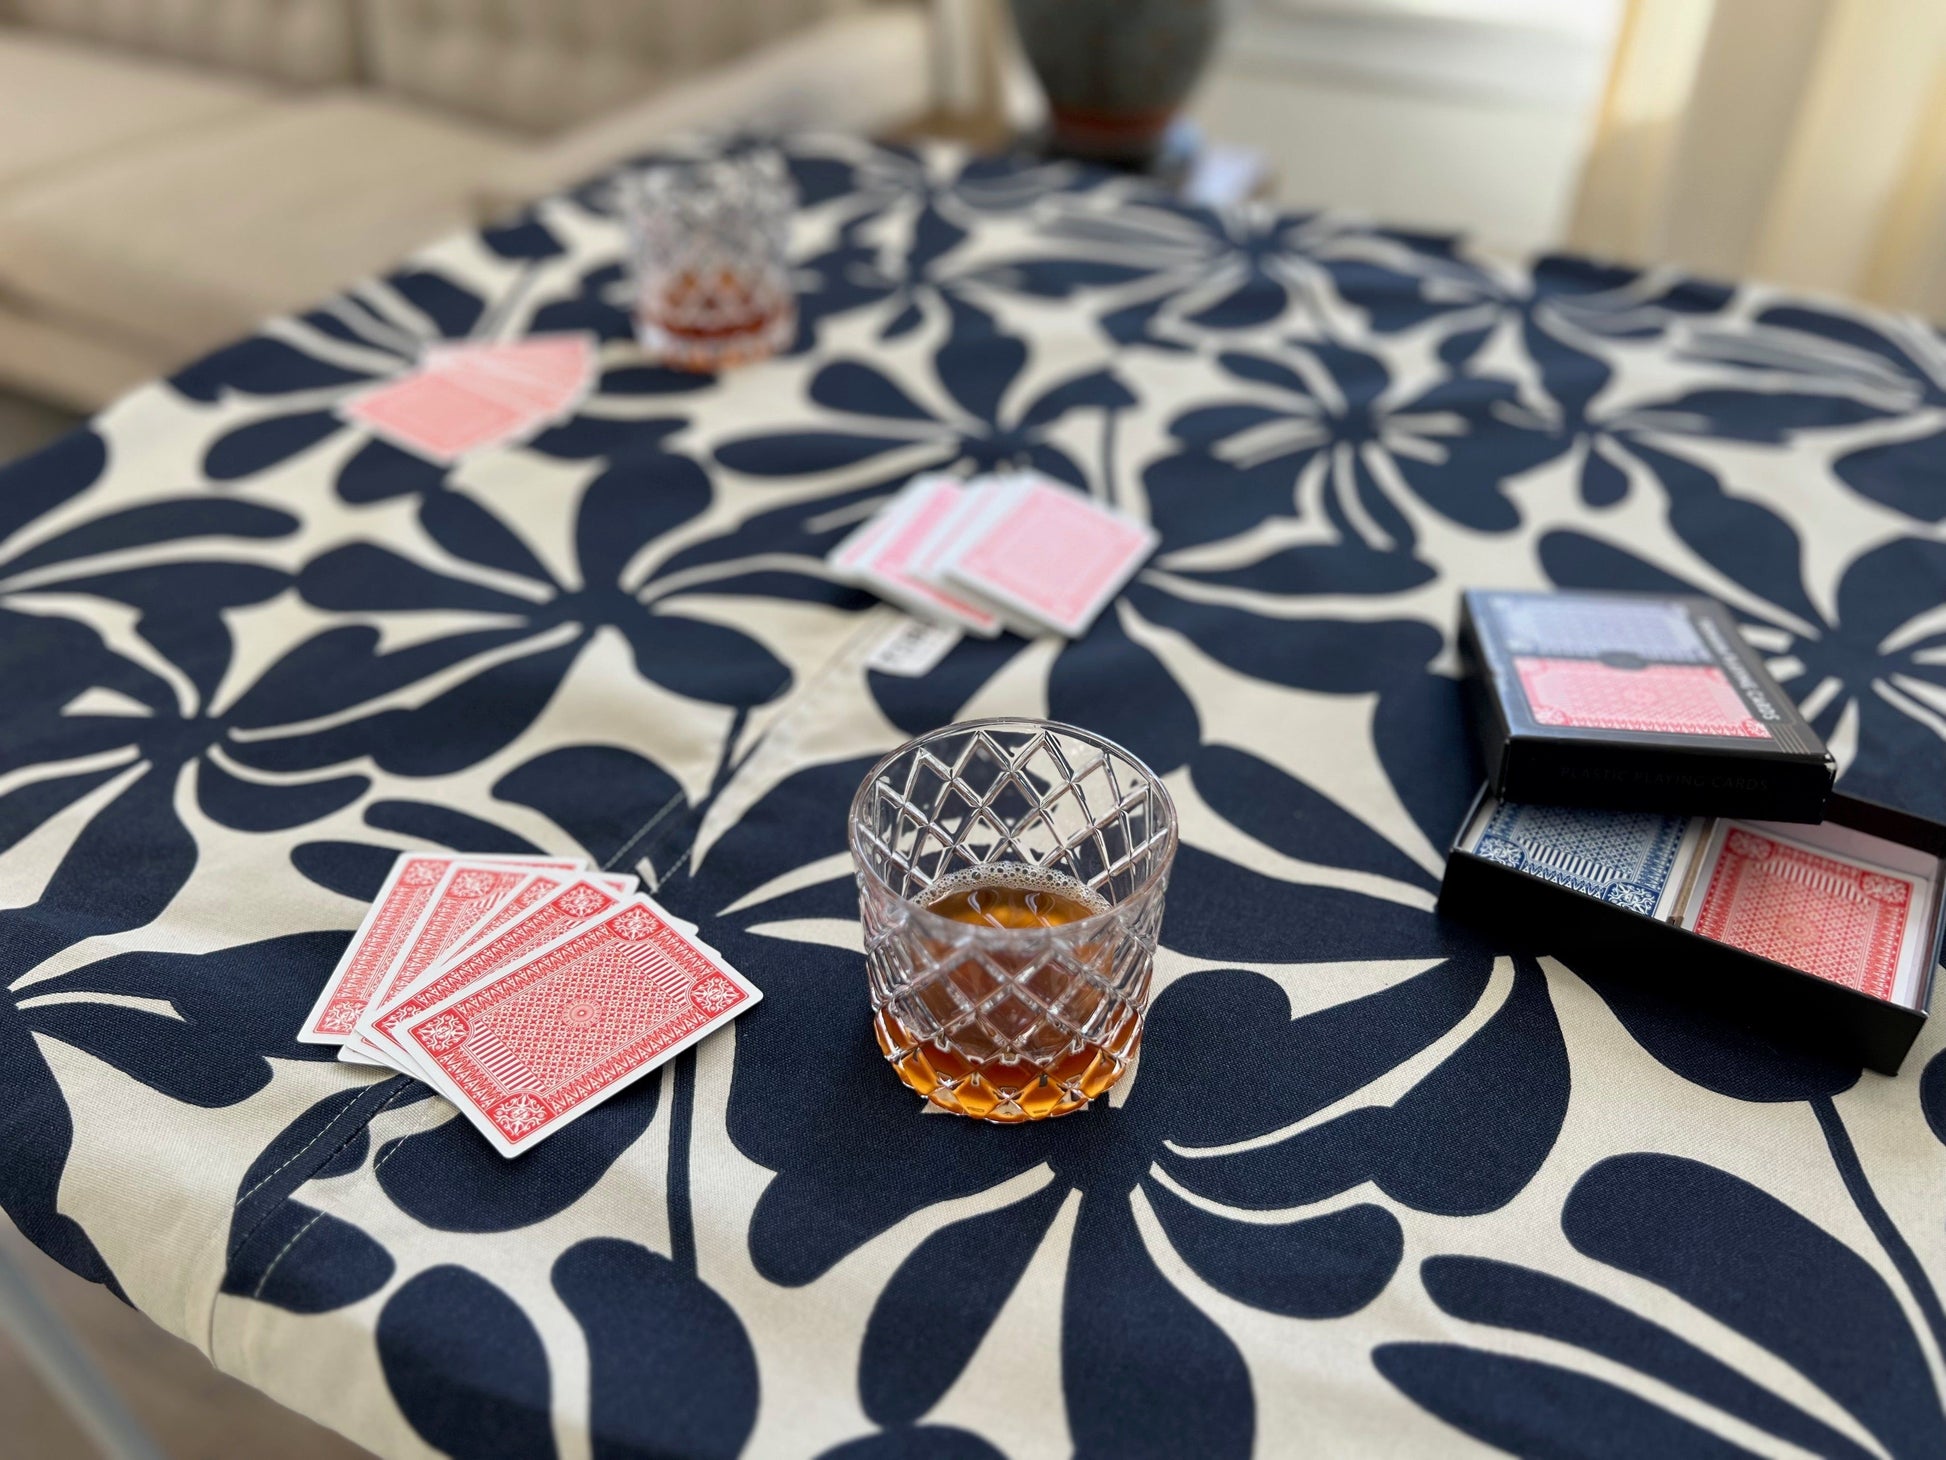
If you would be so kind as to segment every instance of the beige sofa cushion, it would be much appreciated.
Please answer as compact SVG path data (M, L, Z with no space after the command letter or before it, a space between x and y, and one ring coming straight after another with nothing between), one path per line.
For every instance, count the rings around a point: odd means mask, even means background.
M528 0L360 0L368 82L397 95L533 133L549 132L633 102L728 58L739 56L838 11L855 8L858 0Z
M110 53L21 31L0 28L0 196L26 179L85 163L126 146L233 120L265 105L263 88L250 82Z
M0 0L0 9L26 25L132 51L228 69L280 81L303 84L346 83L356 80L358 57L355 40L353 0Z
M466 197L483 177L515 156L518 143L360 94L328 93L245 116L233 124L125 153L77 173L0 194L0 299L184 359L249 330L263 316L311 303L467 221Z
M873 134L908 124L933 105L933 35L928 10L917 4L889 4L834 18L690 80L667 87L654 96L531 149L487 179L476 194L481 217L498 217L546 194L576 185L631 157L654 150L680 134L742 127L764 132L808 129Z

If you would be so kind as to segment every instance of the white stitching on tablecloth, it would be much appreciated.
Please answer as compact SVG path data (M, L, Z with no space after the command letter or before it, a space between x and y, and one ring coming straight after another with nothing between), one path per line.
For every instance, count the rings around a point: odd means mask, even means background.
M803 684L794 703L766 729L730 780L745 773L761 756L788 755L796 744L792 734L809 707L821 699L824 691L835 681L841 669L860 664L885 636L884 628L898 616L898 611L882 604L865 611L863 626L848 638ZM668 864L672 873L689 855L703 826L700 819L695 834L674 854Z
M240 1194L233 1204L233 1212L264 1186L300 1157L327 1134L339 1121L356 1108L357 1099L350 1102L319 1130L314 1136L282 1163L272 1170L246 1191Z
M264 1288L277 1267L298 1243L327 1213L320 1209L312 1218L299 1228L280 1250L265 1269L251 1295L255 1299L260 1299ZM372 1168L372 1174L375 1180L379 1170L405 1146L403 1139L394 1142L392 1147ZM389 1100L377 1111L373 1112L373 1119L391 1106L393 1100Z
M327 1214L322 1210L318 1210L284 1245L266 1268L258 1283L253 1289L251 1295L253 1299L261 1299L262 1292L274 1270L302 1237Z
M678 806L687 805L686 795L679 790L674 797L651 816L602 866L602 871L611 871L622 862L627 853Z

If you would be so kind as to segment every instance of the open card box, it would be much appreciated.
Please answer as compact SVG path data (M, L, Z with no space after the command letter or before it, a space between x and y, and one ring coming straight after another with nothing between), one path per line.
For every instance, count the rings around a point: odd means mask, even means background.
M1946 826L1843 793L1831 795L1822 824L1802 825L1502 803L1483 787L1452 845L1437 905L1442 914L1520 934L1524 944L1654 986L1673 998L1776 1039L1894 1075L1924 1024L1942 935L1942 889L1946 887Z
M1458 644L1490 786L1504 800L1525 804L1601 806L1623 810L1742 816L1806 823L1820 821L1836 768L1820 738L1774 681L1722 605L1704 597L1611 592L1469 590L1463 595Z

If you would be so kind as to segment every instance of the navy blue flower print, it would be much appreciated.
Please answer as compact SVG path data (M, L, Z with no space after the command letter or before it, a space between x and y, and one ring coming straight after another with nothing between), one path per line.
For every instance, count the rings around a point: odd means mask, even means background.
M922 402L875 365L843 358L821 367L809 385L810 402L841 418L837 428L812 427L730 440L716 449L719 463L761 477L805 475L887 458L898 463L900 478L922 470L989 471L1027 466L1086 490L1088 482L1081 466L1055 439L1055 427L1076 411L1112 413L1132 406L1135 397L1110 370L1096 370L1069 377L1023 400L1016 385L1030 358L1027 345L1015 335L998 332L954 334L934 355L936 378L944 397L935 403Z
M1234 402L1198 407L1176 417L1169 428L1184 450L1151 466L1145 478L1155 516L1178 541L1225 536L1251 521L1274 515L1325 520L1338 538L1379 554L1410 549L1419 536L1400 500L1409 493L1452 521L1479 531L1507 531L1518 525L1519 511L1503 492L1507 480L1559 452L1549 434L1521 425L1508 408L1516 399L1511 383L1462 375L1404 395L1377 356L1338 344L1292 339L1278 358L1232 350L1217 357L1224 372L1249 389Z
M618 461L584 489L574 537L579 581L558 581L513 531L463 493L444 494L464 507L441 541L456 563L490 571L480 577L442 573L373 542L335 548L306 566L297 582L304 600L322 609L351 614L436 611L479 614L490 625L387 653L375 628L352 625L329 629L298 646L284 662L278 688L306 696L314 718L373 705L372 709L304 737L261 743L259 753L289 770L371 754L384 769L410 775L437 774L476 762L507 744L538 717L595 633L610 628L627 639L641 675L683 696L714 704L748 706L772 699L787 687L790 671L758 641L741 631L682 613L683 593L708 590L737 571L733 560L675 575L666 564L643 566L634 561L643 546L707 511L713 491L697 464L678 455L646 450ZM386 697L433 672L461 671L455 685L413 709L379 707Z
M1882 317L1790 304L1773 306L1759 313L1751 330L1708 335L1697 342L1698 352L1710 359L1795 380L1808 387L1848 398L1846 419L1883 423L1865 444L1852 446L1837 457L1833 469L1838 477L1860 495L1923 523L1946 521L1946 489L1941 486L1941 468L1946 462L1946 344L1936 330L1916 318Z
M1038 234L1058 251L1010 259L985 271L993 284L1035 297L1066 298L1084 290L1103 292L1100 325L1112 342L1182 352L1208 333L1249 330L1277 322L1295 309L1316 326L1326 271L1320 260L1347 225L1325 214L1272 214L1254 209L1230 212L1144 197L1099 207L1092 199L1058 199Z
M1382 1344L1373 1355L1379 1370L1410 1397L1476 1438L1516 1453L1612 1454L1614 1438L1626 1435L1631 1451L1650 1444L1681 1455L1748 1455L1751 1431L1811 1453L1857 1460L1878 1452L1900 1459L1938 1454L1946 1444L1946 1418L1924 1345L1888 1281L1858 1253L1777 1199L1738 1177L1696 1160L1635 1153L1598 1162L1577 1183L1562 1214L1563 1233L1583 1256L1664 1289L1798 1371L1883 1448L1868 1447L1736 1367L1733 1360L1588 1288L1518 1265L1471 1257L1433 1257L1423 1265L1425 1287L1442 1310L1470 1323L1566 1344L1651 1382L1649 1392L1552 1363L1454 1343ZM1943 1335L1938 1302L1909 1253L1897 1264L1936 1343ZM1734 1429L1737 1441L1657 1402L1661 1385L1682 1394Z
M1513 332L1537 369L1547 391L1563 401L1584 394L1575 381L1613 343L1655 340L1682 322L1708 319L1727 308L1734 290L1666 271L1644 271L1570 256L1544 255L1523 266L1469 257L1457 235L1378 229L1346 242L1324 262L1340 293L1380 336L1428 326L1440 333L1440 356L1457 370L1470 365L1499 331Z
M629 1241L591 1238L570 1248L552 1267L552 1287L584 1333L590 1360L589 1424L594 1456L675 1456L728 1460L740 1453L754 1425L759 1393L755 1356L740 1321L718 1295L672 1261ZM378 1349L387 1384L407 1419L424 1440L455 1460L550 1460L557 1454L550 1416L552 1377L541 1337L526 1313L501 1288L462 1266L442 1265L419 1273L389 1297L378 1322Z

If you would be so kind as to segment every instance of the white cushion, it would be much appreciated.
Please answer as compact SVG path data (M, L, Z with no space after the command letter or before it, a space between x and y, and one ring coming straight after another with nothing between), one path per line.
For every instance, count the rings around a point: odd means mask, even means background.
M27 179L70 169L133 144L145 144L237 119L265 105L265 91L255 83L86 47L24 31L0 28L0 196Z
M933 105L932 30L927 11L917 4L884 5L831 20L578 129L526 153L488 178L476 197L482 217L495 217L545 194L578 184L631 156L653 150L681 133L743 127L760 131L817 130L872 134L889 130L926 112Z
M550 132L622 106L857 4L859 0L360 0L368 83L402 97L530 132Z
M11 0L12 15L24 24L137 52L239 71L279 81L308 84L346 84L356 80L358 60L354 29L354 0Z
M312 303L358 277L379 270L466 220L466 198L486 174L511 160L519 144L360 94L328 93L250 113L232 125L128 152L74 174L0 194L0 299L10 296L42 315L96 327L106 335L183 358L244 333L265 316Z

